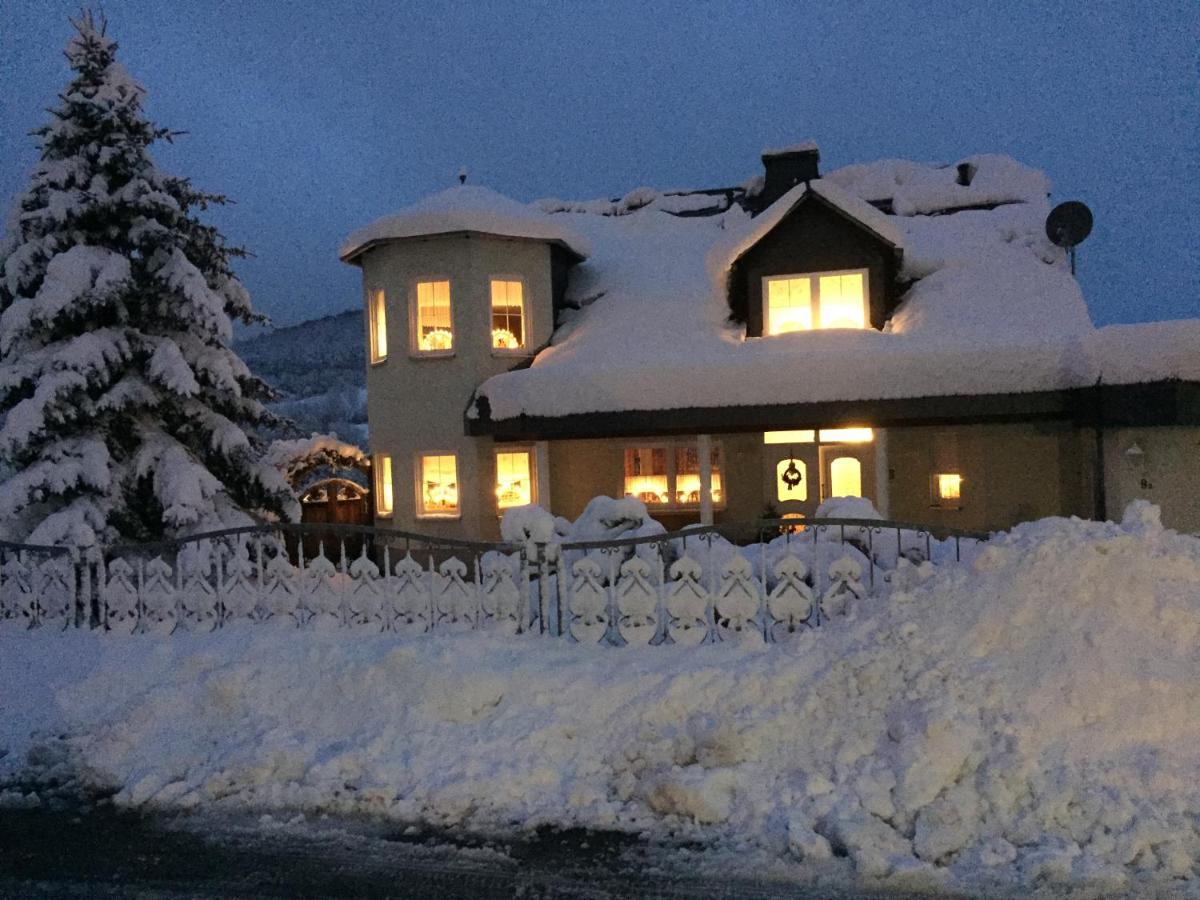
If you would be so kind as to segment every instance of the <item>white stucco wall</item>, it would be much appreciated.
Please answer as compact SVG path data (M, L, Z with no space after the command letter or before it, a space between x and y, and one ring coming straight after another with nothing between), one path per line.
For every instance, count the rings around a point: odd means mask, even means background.
M494 500L495 466L492 439L466 437L462 416L477 384L518 364L523 354L494 353L491 346L490 280L494 277L523 279L527 315L525 354L529 355L549 340L553 327L550 247L537 241L459 234L395 241L372 248L362 258L364 308L376 288L385 291L389 356L381 363L366 363L371 453L392 455L394 511L390 518L378 518L375 524L449 536L492 537L498 535L498 514ZM412 351L410 305L417 280L449 279L455 350L453 356L424 358ZM419 452L457 452L461 517L453 520L416 518L416 459ZM363 341L369 340L369 307L366 326Z
M1116 429L1107 433L1105 443L1105 464L1108 514L1110 518L1119 519L1125 506L1134 499L1146 499L1160 506L1164 525L1182 531L1200 533L1200 427L1141 427Z

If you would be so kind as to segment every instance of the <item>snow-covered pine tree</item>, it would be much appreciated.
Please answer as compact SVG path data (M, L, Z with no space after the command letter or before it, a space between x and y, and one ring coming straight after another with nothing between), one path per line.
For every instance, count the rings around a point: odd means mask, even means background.
M279 471L265 461L255 429L274 419L263 404L272 394L231 349L233 321L260 321L230 262L242 254L196 214L225 198L197 191L188 180L159 171L147 151L152 143L172 136L146 119L141 108L144 91L115 60L116 47L103 22L84 12L65 51L74 76L47 124L36 131L42 151L27 192L18 199L0 246L0 457L6 468L0 488L0 527L9 537L39 543L145 540L251 523L250 513L295 518L299 506Z

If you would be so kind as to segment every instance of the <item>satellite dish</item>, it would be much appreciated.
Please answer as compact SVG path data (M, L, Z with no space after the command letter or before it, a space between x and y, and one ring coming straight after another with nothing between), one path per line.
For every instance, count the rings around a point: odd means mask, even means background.
M1081 201L1065 201L1054 208L1047 218L1045 226L1046 235L1051 242L1067 250L1070 258L1072 275L1075 273L1075 248L1089 236L1093 226L1093 216L1089 208Z

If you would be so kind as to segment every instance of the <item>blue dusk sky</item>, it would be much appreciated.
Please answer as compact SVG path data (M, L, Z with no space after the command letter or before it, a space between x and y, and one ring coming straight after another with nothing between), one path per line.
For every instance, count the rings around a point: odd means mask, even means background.
M1004 152L1049 173L1056 200L1081 199L1096 213L1096 230L1080 251L1080 278L1097 324L1200 315L1200 2L979 3L584 3L148 2L108 0L101 5L126 67L148 88L147 111L156 123L190 133L156 152L161 165L238 201L215 216L229 238L256 254L238 267L259 308L281 325L353 307L360 302L359 271L338 262L335 249L349 230L453 183L460 166L467 165L471 179L519 199L616 197L641 184L665 188L737 185L760 170L760 149L811 137L820 144L823 169L890 156L949 163L974 152ZM69 76L62 53L79 0L2 0L0 8L0 197L5 206L22 190L37 153L28 132L40 124Z

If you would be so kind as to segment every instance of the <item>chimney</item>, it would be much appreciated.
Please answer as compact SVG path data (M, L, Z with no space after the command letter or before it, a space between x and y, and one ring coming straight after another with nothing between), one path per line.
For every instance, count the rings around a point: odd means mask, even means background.
M806 141L789 147L763 150L762 159L765 171L765 179L763 189L757 199L758 210L767 208L798 183L818 179L819 149L814 141Z

